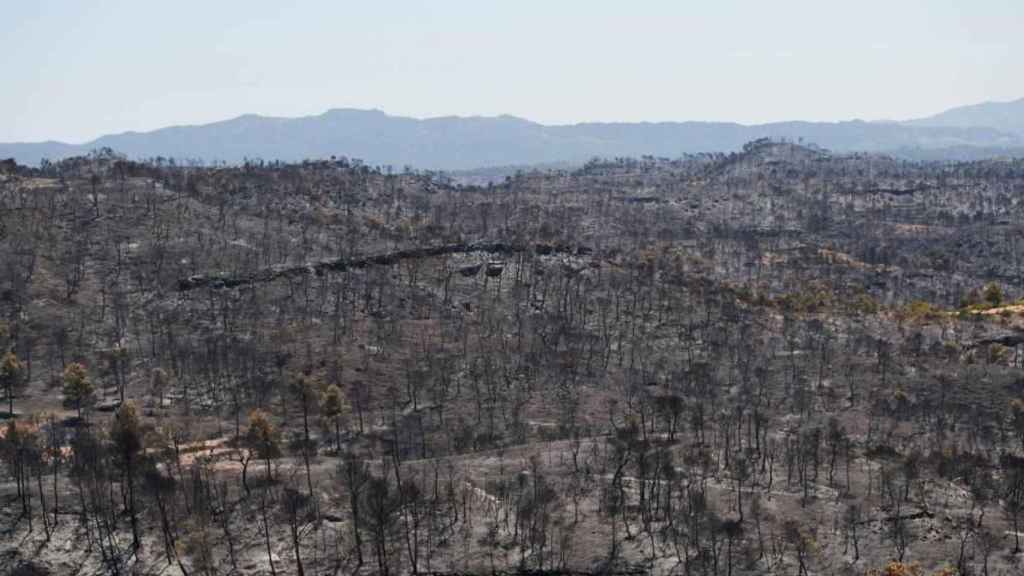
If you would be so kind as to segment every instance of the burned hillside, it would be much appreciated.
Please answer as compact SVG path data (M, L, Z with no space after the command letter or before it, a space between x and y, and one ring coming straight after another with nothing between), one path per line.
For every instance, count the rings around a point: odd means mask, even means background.
M7 571L197 574L380 574L552 572L690 574L862 574L895 561L968 574L1020 573L1024 491L1024 160L924 164L868 154L840 154L792 143L758 140L736 153L594 160L575 170L522 171L487 186L460 185L445 174L374 167L350 159L229 166L129 161L109 151L0 173L0 378L5 398L0 446L0 568Z

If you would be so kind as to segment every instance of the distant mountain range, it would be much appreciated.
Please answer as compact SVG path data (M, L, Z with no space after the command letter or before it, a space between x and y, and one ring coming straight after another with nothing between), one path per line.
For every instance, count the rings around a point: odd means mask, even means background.
M935 116L903 122L782 122L757 125L717 122L589 123L570 125L544 125L511 116L485 117L443 117L424 119L392 116L376 110L334 109L316 116L285 118L248 115L204 125L170 127L147 132L131 132L107 135L79 145L52 141L37 143L0 143L0 158L12 158L25 165L37 165L43 159L55 160L107 147L133 158L170 158L235 163L250 159L293 161L345 156L375 165L410 166L422 169L466 170L483 167L584 161L592 157L653 156L676 157L686 153L734 151L750 140L767 137L812 143L836 151L884 152L913 158L956 159L1007 155L1024 156L1024 99L1006 103L986 103L949 110Z
M932 127L957 127L961 128L980 127L986 127L1013 133L1019 136L1024 136L1024 98L1009 102L991 102L954 108L930 117L905 122L906 125Z

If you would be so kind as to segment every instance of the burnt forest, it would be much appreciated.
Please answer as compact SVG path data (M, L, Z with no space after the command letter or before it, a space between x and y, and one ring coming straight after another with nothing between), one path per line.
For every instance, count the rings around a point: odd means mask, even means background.
M106 149L28 167L11 160L0 164L0 570L18 575L597 575L1015 575L1024 565L1024 160L915 161L879 153L836 152L783 139L760 139L734 152L596 159L573 166L517 170L492 180L451 172L404 169L341 157L318 161L209 164L165 159L133 160Z

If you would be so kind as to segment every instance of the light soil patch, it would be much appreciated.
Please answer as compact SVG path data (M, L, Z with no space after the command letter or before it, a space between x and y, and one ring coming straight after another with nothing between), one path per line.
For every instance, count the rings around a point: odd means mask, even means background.
M1018 314L1024 314L1024 304L1015 304L1011 305L971 312L975 314L986 315Z

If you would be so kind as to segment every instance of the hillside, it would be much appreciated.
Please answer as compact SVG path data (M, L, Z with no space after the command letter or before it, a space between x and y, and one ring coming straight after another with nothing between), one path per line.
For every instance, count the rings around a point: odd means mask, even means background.
M39 170L0 163L0 344L4 400L0 449L0 573L282 574L543 573L632 574L864 574L896 558L933 572L1019 574L1024 566L1018 542L1024 517L1024 160L932 165L761 140L734 153L589 162L578 169L522 172L487 187L461 186L433 174L383 171L345 160L213 168L137 162L111 155L71 158Z

